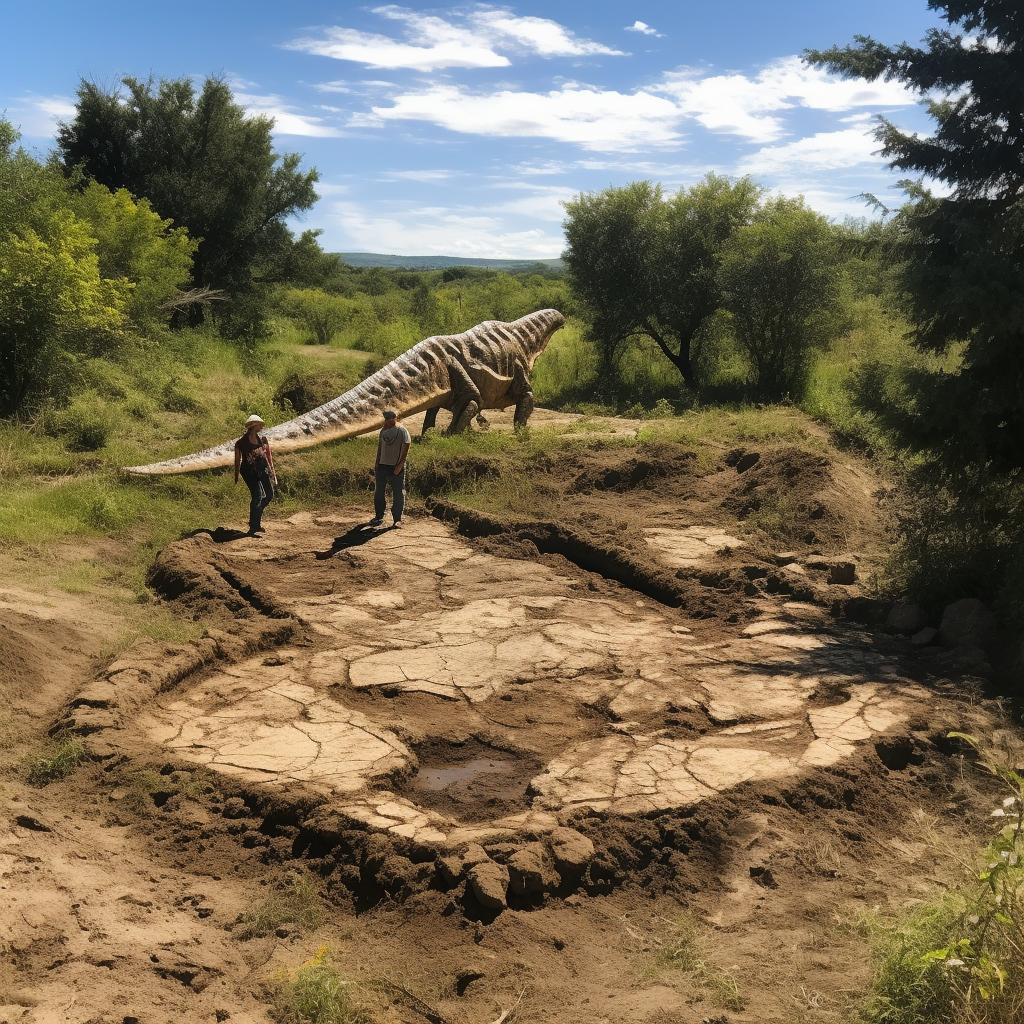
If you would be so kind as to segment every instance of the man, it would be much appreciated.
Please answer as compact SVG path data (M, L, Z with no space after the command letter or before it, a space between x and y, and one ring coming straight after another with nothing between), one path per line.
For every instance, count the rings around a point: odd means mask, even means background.
M411 439L407 429L397 423L397 413L390 409L383 412L384 426L380 433L375 468L374 518L369 525L376 527L382 526L386 505L386 488L390 482L392 492L392 511L395 528L401 528L405 501L405 466Z

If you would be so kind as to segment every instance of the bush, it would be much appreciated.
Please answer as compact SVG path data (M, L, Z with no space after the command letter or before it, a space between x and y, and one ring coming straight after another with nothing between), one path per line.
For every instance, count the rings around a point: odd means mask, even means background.
M278 305L286 315L299 321L313 337L318 344L328 345L336 335L353 317L357 310L356 304L342 297L330 295L318 289L287 289L278 295Z
M873 993L862 1015L871 1024L958 1024L1015 1024L1024 1018L1024 776L982 753L981 765L1001 780L1008 795L993 815L1003 826L983 854L969 889L948 893L938 904L920 908L902 924L882 930L876 954L878 966ZM949 736L980 750L976 738L952 732Z
M276 1000L274 1015L279 1024L369 1024L370 1017L355 1005L351 995L351 984L344 980L333 965L329 948L321 947L316 956L282 984Z
M77 397L69 407L47 417L47 432L62 439L66 447L72 452L93 452L105 447L114 427L115 414L95 393L87 393Z
M79 737L56 737L44 754L29 764L28 779L32 785L45 786L68 776L75 771L85 756L85 749Z

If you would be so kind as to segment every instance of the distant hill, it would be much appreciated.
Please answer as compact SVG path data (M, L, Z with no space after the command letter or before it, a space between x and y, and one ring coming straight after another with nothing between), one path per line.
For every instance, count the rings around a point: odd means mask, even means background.
M441 269L454 266L466 266L513 272L522 272L534 269L562 271L564 262L559 258L539 260L494 259L447 256L405 256L360 252L342 252L337 254L346 264L356 267L369 267L378 266L397 269L428 270Z

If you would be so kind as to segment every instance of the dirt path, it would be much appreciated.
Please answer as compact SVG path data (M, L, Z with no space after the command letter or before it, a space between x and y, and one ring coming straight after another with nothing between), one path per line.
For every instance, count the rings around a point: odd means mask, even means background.
M371 530L346 510L273 521L262 540L216 531L179 540L160 555L152 583L178 613L211 623L204 638L190 645L137 644L111 663L96 657L122 626L88 599L10 589L0 594L8 628L0 638L15 764L53 727L81 736L91 758L69 779L38 789L8 770L0 835L0 943L8 965L0 976L0 1022L267 1021L275 988L326 944L376 1021L492 1022L515 1005L515 1022L840 1022L866 983L868 964L856 920L873 906L892 911L956 876L946 852L985 834L993 790L944 737L950 728L1013 741L997 711L968 684L929 677L908 643L835 614L862 606L859 578L872 559L868 479L861 468L785 450L726 453L720 466L698 469L687 453L591 454L572 470L539 466L534 481L549 516L513 522L437 502L434 517L417 508L404 529ZM791 494L795 549L779 554L749 524L749 510L783 481Z

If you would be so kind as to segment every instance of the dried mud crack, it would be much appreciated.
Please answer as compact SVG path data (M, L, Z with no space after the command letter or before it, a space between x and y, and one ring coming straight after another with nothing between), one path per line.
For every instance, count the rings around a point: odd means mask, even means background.
M644 876L647 885L693 892L715 856L737 802L770 786L781 804L791 789L864 790L873 767L907 771L924 763L934 734L955 722L891 651L879 650L862 627L835 621L818 605L740 589L729 600L746 600L743 618L732 626L693 617L674 591L676 608L649 599L663 573L654 563L617 573L627 562L568 531L533 525L530 536L561 557L550 563L503 557L468 543L437 518L414 518L402 532L383 531L339 547L359 526L346 520L301 515L272 529L264 540L222 545L199 535L170 546L158 560L153 581L183 606L210 610L222 601L225 627L182 651L138 649L114 664L79 696L61 725L87 735L91 753L112 767L144 750L183 768L207 770L261 822L259 845L279 856L311 859L364 902L434 890L455 893L470 915L578 891L599 893ZM494 520L435 502L435 516L458 517L460 530L480 538L501 533ZM850 808L849 798L831 796L817 806ZM691 571L718 581L710 563Z

